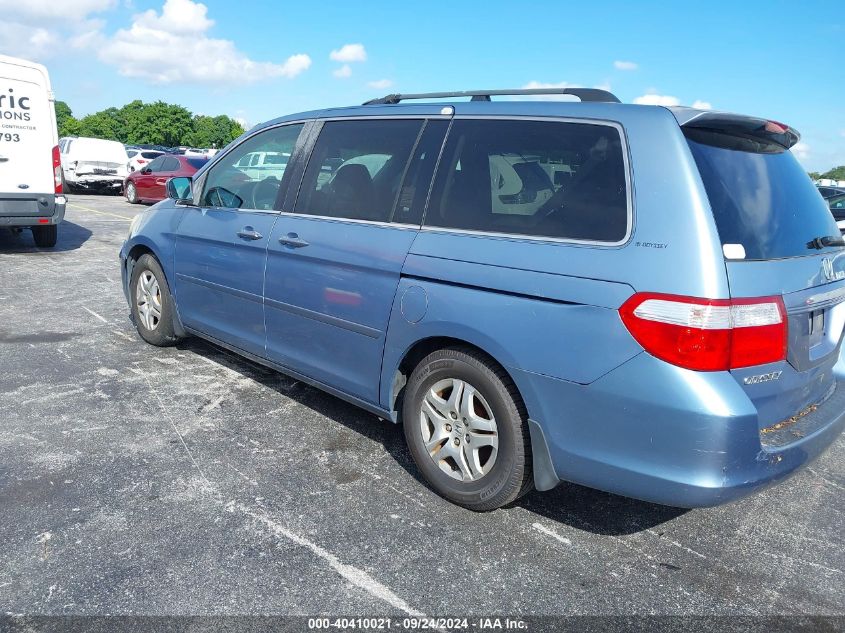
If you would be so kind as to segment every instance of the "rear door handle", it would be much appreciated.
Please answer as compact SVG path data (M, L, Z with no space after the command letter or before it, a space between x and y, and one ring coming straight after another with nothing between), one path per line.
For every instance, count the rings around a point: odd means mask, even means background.
M247 226L237 233L238 237L245 239L252 240L257 240L262 238L262 235L251 227Z
M292 248L299 248L304 247L309 245L308 242L298 237L297 233L289 233L285 236L279 238L279 242L283 245Z

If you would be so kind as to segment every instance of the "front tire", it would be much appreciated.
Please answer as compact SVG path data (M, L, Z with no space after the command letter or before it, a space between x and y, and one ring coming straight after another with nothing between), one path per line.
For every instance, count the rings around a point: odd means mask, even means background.
M134 323L139 334L146 342L159 347L173 346L180 339L175 334L173 326L174 305L164 273L158 261L151 254L145 254L138 259L133 268L130 283L131 309Z
M127 201L131 204L136 204L140 202L140 201L137 195L137 189L133 182L129 182L126 186L125 194Z
M413 372L406 386L403 407L403 420L405 436L414 461L431 487L446 499L474 511L489 511L512 503L533 487L530 439L527 426L527 413L515 386L505 371L486 356L469 347L434 351L422 360Z
M36 226L32 227L33 238L37 246L43 248L51 248L55 246L57 242L57 232L58 226L54 224L52 225Z

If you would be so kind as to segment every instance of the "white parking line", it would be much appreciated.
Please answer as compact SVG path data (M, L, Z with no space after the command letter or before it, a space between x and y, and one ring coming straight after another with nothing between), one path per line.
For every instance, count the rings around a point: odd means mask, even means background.
M558 534L552 530L544 526L539 523L533 523L532 527L542 533L555 539L564 545L571 546L572 544L571 540Z
M84 306L83 305L83 309L101 321L108 324L108 320L103 317L97 313Z

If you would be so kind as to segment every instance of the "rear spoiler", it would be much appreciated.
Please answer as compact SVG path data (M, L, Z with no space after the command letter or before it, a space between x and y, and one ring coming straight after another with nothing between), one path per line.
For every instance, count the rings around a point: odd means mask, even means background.
M801 139L798 131L785 124L776 121L724 112L712 111L704 111L692 108L680 107L669 107L681 127L713 131L777 144L786 149L793 147Z

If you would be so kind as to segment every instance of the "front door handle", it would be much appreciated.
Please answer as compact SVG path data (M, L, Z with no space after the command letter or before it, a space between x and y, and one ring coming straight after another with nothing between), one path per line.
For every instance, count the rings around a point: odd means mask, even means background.
M247 226L237 233L238 237L245 239L252 240L258 240L262 238L262 235L251 227Z
M289 233L285 236L279 238L279 242L283 245L292 248L299 248L304 247L309 245L308 242L298 237L297 233Z

